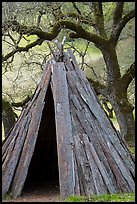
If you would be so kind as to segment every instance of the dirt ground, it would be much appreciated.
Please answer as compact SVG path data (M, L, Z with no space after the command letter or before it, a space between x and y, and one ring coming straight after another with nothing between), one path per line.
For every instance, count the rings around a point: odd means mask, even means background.
M57 185L53 184L49 183L51 184L46 184L46 187L45 184L41 184L33 186L26 187L23 191L23 192L21 196L14 199L4 200L1 202L61 202L59 188Z

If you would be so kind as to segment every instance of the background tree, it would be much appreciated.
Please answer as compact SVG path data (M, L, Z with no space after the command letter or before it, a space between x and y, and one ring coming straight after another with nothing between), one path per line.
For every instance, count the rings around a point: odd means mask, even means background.
M118 42L125 27L132 19L133 22L135 15L134 2L102 2L50 2L3 2L3 10L2 29L3 39L8 46L9 50L3 47L3 55L2 59L4 64L8 67L9 61L13 63L18 53L27 52L31 51L38 46L42 47L48 41L52 41L56 38L58 38L67 33L68 42L71 39L83 39L89 43L93 43L101 52L105 63L106 77L105 83L100 83L100 80L94 80L94 78L89 78L89 80L94 87L97 94L100 94L108 100L112 106L116 115L122 137L128 141L134 139L135 135L135 130L133 112L134 108L129 101L127 93L129 85L133 80L135 76L135 62L134 60L122 75L116 50ZM35 39L28 41L28 36L34 35ZM109 8L109 15L105 15L107 10L107 13ZM22 45L23 40L27 43Z
M7 100L3 99L2 100L2 119L4 127L4 131L5 137L7 136L11 129L14 125L16 121L17 115L15 114L13 109L11 105Z

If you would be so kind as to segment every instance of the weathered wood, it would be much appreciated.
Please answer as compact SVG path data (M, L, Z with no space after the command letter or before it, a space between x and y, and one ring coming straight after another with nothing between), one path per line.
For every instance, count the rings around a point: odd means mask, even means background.
M69 70L74 71L74 67L71 62L71 58L69 57L67 53L64 53L64 60L63 60L66 70L67 71L71 71Z
M16 136L15 138L16 132L18 132L18 127L19 129L18 125L24 116L25 110L26 109L24 109L18 119L18 120L13 128L11 132L13 133L11 134L9 134L5 139L3 142L2 147L2 156L4 154L8 147L11 141L11 140L15 140Z
M71 50L64 54L64 62L56 62L54 59L48 62L43 74L40 82L31 100L24 109L20 117L12 130L8 136L4 141L2 149L2 187L3 195L10 190L13 196L17 196L21 194L27 175L29 167L37 140L39 129L41 123L43 110L48 104L46 97L48 86L51 86L53 97L55 113L56 133L59 175L60 191L61 196L65 198L70 195L87 195L108 193L125 192L135 192L135 184L134 180L135 174L135 165L134 160L128 148L117 132L104 111L93 88L89 83L84 72L80 70ZM46 124L53 128L52 124ZM47 134L51 134L49 130Z
M45 88L42 89L44 90L40 92L39 89L36 92L32 101L19 119L16 124L16 126L13 130L13 135L11 131L11 138L10 143L14 142L13 148L13 152L10 148L12 146L7 147L8 154L4 161L3 166L2 178L3 184L3 194L5 194L9 189L11 182L13 182L13 175L16 176L16 166L19 160L19 163L17 167L18 170L21 159L21 154L23 150L24 152L25 138L27 133L29 133L29 129L33 127L29 126L29 124L32 124L37 129L39 128L40 118L36 116L39 115L38 110L40 111L38 106L40 106L41 112L40 112L42 115L42 110L43 106L39 104L41 104L45 97L46 92L50 79L50 75L51 71L49 66L49 68L46 72L46 76L42 83L45 83ZM17 188L18 191L14 192L16 191L11 192L16 196L17 196L21 188L18 188L23 182L23 185L26 177L24 169L25 167L26 173L28 169L28 167L27 169L25 165L24 168L21 168L20 174L22 173L24 180L18 183ZM18 182L15 177L14 180L14 184ZM6 149L6 141L4 144L4 149ZM38 96L37 102L39 103L35 104L35 101ZM35 148L35 144L33 147L28 145L31 148ZM30 118L25 120L25 117ZM38 122L36 122L35 123L36 117ZM35 117L32 117L34 113ZM14 135L15 131L17 135ZM13 186L12 189L14 189L15 188ZM15 136L15 139L12 137ZM20 126L17 124L21 124ZM29 115L28 113L29 110ZM33 150L32 153L33 155Z
M106 183L110 184L110 188L109 192L110 190L112 194L113 193L116 192L115 187L113 180L112 180L109 178L111 174L110 175L110 171L109 171L109 176L108 173L106 177L106 173L102 175L108 180L110 181ZM101 154L103 154L98 145L96 145L97 147L97 151L99 152L100 150L100 154L102 155L100 155L102 159L101 162L102 160L101 168L102 166L102 169L107 169L105 168L109 166L106 166L106 160L102 157L103 155ZM78 139L81 139L81 142L84 144L83 138L84 140L83 136L86 130L86 127L84 127L83 132L82 137ZM77 126L78 128L79 126L83 128L84 124L82 124L84 120L83 121L81 116L81 118L82 122L78 125ZM92 134L93 137L92 131L91 129L89 133L88 131L88 135L91 134ZM74 122L75 120L75 124L77 120L78 122L78 118L75 117ZM95 145L94 140L95 142L97 141L92 139L93 144ZM104 190L102 192L106 191L106 187L104 185ZM95 168L94 170L92 165L92 171L95 171ZM73 108L73 112L76 112L75 108L74 110ZM78 132L80 132L80 128L78 130ZM86 150L86 145L84 147ZM108 172L107 170L104 170L106 172ZM93 186L94 182L94 180L92 184ZM91 163L91 161L88 162ZM112 187L112 191L111 189ZM97 135L96 136L97 138ZM99 192L99 189L98 190ZM103 172L103 170L102 171Z
M107 188L104 182L104 180L100 171L97 164L96 165L96 161L93 155L91 154L90 149L88 145L90 144L88 143L92 143L88 140L88 136L86 134L84 135L83 136L84 141L85 149L89 163L90 167L93 177L93 181L95 188L97 196L98 195L104 194L108 192Z
M110 139L113 145L114 146L115 146L117 152L121 155L122 155L122 158L126 156L126 157L130 158L124 160L127 164L130 169L130 170L133 174L135 173L133 169L134 169L134 163L133 158L128 149L127 145L124 140L123 142L122 140L119 136L113 125L108 117L106 117L106 115L99 101L93 88L89 83L84 72L83 71L78 69L78 66L73 54L71 50L69 52L73 60L73 65L74 63L77 71L77 75L79 79L80 83L82 85L86 92L89 96L88 105L89 104L91 104L91 108L92 106L93 108L94 104L89 103L95 101L95 104L98 106L99 114L97 114L102 116L98 118L101 119L99 122L100 125L102 125L102 127L106 127L107 133L109 130ZM104 132L103 136L107 135ZM93 111L95 110L93 109L92 109ZM113 135L112 133L113 131ZM106 138L105 139L106 141Z
M85 192L85 195L90 196L88 195L95 194L95 188L93 182L93 175L91 173L90 166L89 168L89 163L86 156L82 141L81 140L79 137L80 135L80 130L78 133L77 128L78 128L76 122L76 118L73 118L73 124L74 124L73 128L74 140L75 146L74 151L77 158L79 172L78 173L80 178L81 176L82 185L83 183L83 188Z
M113 149L116 148L116 150L121 156L122 154L122 158L125 157L125 160L124 160L127 164L133 175L134 173L134 162L132 156L127 148L127 147L125 144L118 135L117 132L112 125L109 119L106 115L97 98L94 93L91 89L89 85L89 83L85 82L88 84L88 88L89 92L85 92L88 90L86 89L85 91L81 85L82 84L77 82L80 81L75 79L77 78L73 76L75 74L71 74L73 77L73 81L74 80L77 81L76 86L77 86L77 90L81 96L81 97L85 103L89 106L90 112L91 110L93 114L96 115L96 118L98 121L98 126L101 126L101 131L105 133L101 134L103 135L105 141L109 143L111 145L110 149L113 148ZM83 78L83 81L86 80L86 77L82 76L81 78ZM97 122L95 119L94 123L96 123ZM73 87L73 89L75 88L76 90L76 87ZM89 99L89 94L90 92L90 97ZM68 74L70 75L71 72ZM70 79L67 80L70 81ZM114 151L114 153L113 156L115 153ZM111 144L112 142L112 146ZM77 94L78 96L78 93ZM92 108L93 107L95 108Z
M77 78L76 74L71 71L67 73L68 81L73 93L76 94L72 96L73 104L74 102L76 109L72 112L77 112L77 115L81 121L81 125L83 124L85 131L86 133L90 126L90 122L93 126L93 130L96 130L96 132L98 136L96 140L93 140L93 135L91 136L90 134L90 138L92 142L94 145L97 139L98 140L100 134L101 138L103 137L101 131L102 133L102 128L99 123L98 120L98 114L95 114L95 111L97 107L95 106L96 102L93 107L94 107L94 114L92 113L88 120L89 121L86 125L85 121L87 121L87 118L84 119L84 113L85 111L85 116L91 112L92 112L92 110L90 106L89 108L90 103L87 104L88 99L88 95L85 94L87 93L83 90L82 89L81 85L77 79ZM125 173L126 177L125 175L126 178L124 179L129 180L130 177L130 179L129 184L130 182L130 187L134 192L134 181L133 181L131 176L128 171L127 169L126 171L120 156L116 153L118 152L114 152L117 157L116 161L114 162L115 161L111 162L114 164L115 167L116 163L115 162L120 160L121 161L120 164L122 164L118 167L121 169L121 172L123 175L123 177ZM129 189L128 185L124 190L121 184L121 188L124 192L125 189L129 190ZM108 140L107 141L107 144L110 144L109 137L104 139ZM108 158L108 156L106 154L107 158L104 160L101 161L104 161L106 164L105 160L109 161ZM115 173L115 176L118 175L118 169ZM121 183L124 182L125 182L122 177L121 179ZM75 97L79 95L79 100L77 100L77 97ZM88 133L88 134L92 132L92 128ZM112 184L114 181L114 177L113 175ZM81 101L82 107L81 106L79 102ZM115 149L112 144L112 146L111 148ZM113 169L111 165L109 164L112 170ZM124 183L123 186L126 186L126 183ZM117 191L112 191L110 192L113 193ZM84 110L83 113L82 115L82 110ZM98 127L100 127L100 131L99 129ZM120 179L120 175L118 178ZM83 99L84 103L82 101ZM108 177L107 175L106 179ZM80 114L81 111L81 116ZM100 143L101 145L101 140ZM99 148L99 143L98 146ZM74 82L75 80L75 84ZM87 105L84 105L85 104ZM113 132L112 133L113 135ZM108 149L108 146L107 147ZM110 152L110 149L109 150ZM118 166L118 163L117 164ZM110 174L110 171L109 172ZM127 178L129 179L126 179Z
M59 165L59 172L60 192L62 197L66 197L74 194L75 183L74 172L74 161L72 147L73 143L71 122L69 105L68 90L66 78L66 71L64 65L64 63L56 63L56 65L53 65L52 74L52 79L53 89L52 87L54 101L55 109L55 119L56 123L57 141L58 157ZM70 179L65 179L68 178Z
M73 106L73 111L71 106L71 114L72 116L74 112L75 114L78 110L79 113L82 109L78 103L77 102L76 107L77 110L76 111ZM80 131L82 124L78 125L76 125L76 122L77 118L76 118L74 119L73 120L73 124L75 124L75 128L78 127L77 134L78 134L82 131ZM93 187L94 183L92 179L91 181L91 176L89 177L90 179ZM85 162L86 160L86 155L83 153L83 154L82 158L84 155L85 155L84 159ZM76 136L76 134L73 130L73 134L75 138ZM79 142L77 141L80 140L80 136L79 139L77 138L75 143ZM84 115L83 114L85 113L81 114L82 118L81 116L82 119ZM87 184L87 182L85 186L87 186L83 188L87 189L85 188L88 186ZM94 168L93 170L93 174L92 175L94 174L95 170ZM88 161L89 162L89 166L91 162L91 161L92 160ZM72 98L74 99L75 98L73 94ZM92 167L93 168L93 163L92 164L91 163ZM70 94L70 89L69 91L69 96ZM85 168L85 165L82 166ZM81 158L79 159L77 160L81 160ZM99 182L100 184L101 186L101 182ZM103 192L106 192L106 188L105 191ZM76 157L78 156L77 154ZM91 170L92 172L92 168ZM86 130L86 127L85 128ZM90 132L91 134L91 131ZM91 187L91 184L90 185ZM91 191L90 192L91 194Z
M76 155L74 153L74 144L73 147L71 148L73 148L74 162L74 169L75 183L74 191L75 193L73 194L77 195L81 195L80 186L80 184L78 172L78 165Z
M3 168L6 163L6 159L7 161L9 156L10 159L12 153L14 150L14 148L16 144L18 138L20 137L18 133L19 133L20 130L22 132L21 128L22 129L24 129L25 125L26 126L28 118L30 117L28 116L26 116L26 119L25 117L22 123L23 124L22 128L21 125L19 129L18 127L18 131L14 136L10 142L10 149L8 146L2 157L2 162L4 163Z
M38 134L38 132L42 115L42 112L45 104L44 100L46 95L46 93L50 80L51 70L49 66L48 69L46 71L46 76L47 76L43 81L43 88L40 93L38 99L37 97L37 102L35 106L32 111L32 116L30 124L28 131L26 140L24 144L17 169L14 177L12 186L11 190L12 194L16 197L16 196L20 195L21 192L26 178L29 166L34 150Z
M2 194L4 194L8 191L11 184L16 167L17 163L19 160L20 155L24 142L26 134L26 133L30 120L27 120L27 124L25 120L24 120L23 124L21 125L23 125L20 131L20 137L18 136L16 143L14 147L14 151L11 152L11 154L9 154L2 167L2 184L3 182ZM26 131L23 129L26 128Z
M12 188L11 189L12 195L16 197L16 196L20 195L22 189L26 178L29 166L33 153L35 146L36 141L38 133L38 129L39 129L38 125L39 125L41 117L41 116L40 112L35 112L32 118L29 129L26 140L23 147L19 162L15 175L14 179L13 180ZM44 103L41 107L43 109L44 107ZM36 114L39 115L36 119ZM38 122L39 120L39 123Z
M122 159L120 158L115 155L116 159L114 159L114 158L110 152L110 151L107 145L103 142L101 142L101 144L103 147L103 149L105 153L110 166L115 176L117 183L117 184L119 188L120 189L124 192L128 192L136 190L135 189L135 185L133 179L130 178L131 175L130 175L128 170L127 170L123 164L123 161L119 159ZM130 182L130 186L129 184Z

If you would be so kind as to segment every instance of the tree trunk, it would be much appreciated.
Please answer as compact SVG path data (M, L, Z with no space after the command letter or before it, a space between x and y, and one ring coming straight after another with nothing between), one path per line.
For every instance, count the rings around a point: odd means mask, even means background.
M15 115L13 110L12 107L9 102L4 99L2 99L2 120L4 128L4 136L5 138L8 134L10 130L13 126L15 124L16 118L15 120Z
M133 113L134 108L132 106L129 102L127 96L127 88L126 88L120 83L121 77L120 70L118 62L117 55L115 50L115 46L110 42L108 42L105 48L100 48L100 50L101 50L106 64L107 72L107 96L105 96L110 102L113 108L116 115L117 121L119 125L121 134L123 139L124 139L128 142L130 141L134 141L135 137L135 127Z
M116 115L117 120L120 128L120 132L123 138L129 143L131 142L129 141L134 141L135 139L135 123L133 115L133 111L134 109L130 103L129 103L127 98L118 98L113 95L111 95L109 99L114 109L114 111Z

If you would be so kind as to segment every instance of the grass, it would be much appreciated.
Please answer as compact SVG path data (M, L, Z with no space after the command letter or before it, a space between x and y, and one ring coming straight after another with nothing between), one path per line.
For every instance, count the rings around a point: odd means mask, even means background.
M67 202L135 202L135 193L118 193L116 194L108 194L98 195L88 196L90 197L82 196L70 196L64 201Z
M59 202L135 202L135 193L118 193L116 194L108 194L98 195L88 196L90 197L86 196L69 196L67 199L63 200L59 199ZM9 194L7 194L1 199L5 201L10 201L12 198L13 197Z
M9 193L5 194L2 198L2 200L3 200L7 201L12 199L12 195Z

